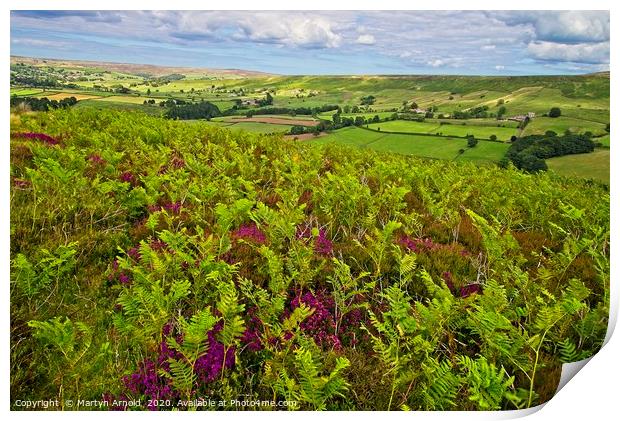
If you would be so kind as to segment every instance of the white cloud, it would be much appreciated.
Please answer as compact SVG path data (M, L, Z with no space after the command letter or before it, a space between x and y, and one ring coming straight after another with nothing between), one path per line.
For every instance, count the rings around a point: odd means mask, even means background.
M375 43L375 38L373 35L367 34L363 34L358 37L356 41L358 44L369 45L374 45Z
M502 65L496 65L495 68L497 70L502 70L506 67Z
M276 13L262 13L242 20L238 22L242 34L250 40L259 42L276 43L292 46L335 48L341 45L342 37L334 29L334 23L322 16L311 16L304 14L290 14L286 16L282 16Z
M494 45L485 45L481 47L481 50L486 51L490 51L495 49L497 47Z
M610 46L609 42L597 43L564 44L560 43L541 41L537 41L529 44L527 50L531 56L539 60L558 61L578 63L600 64L609 62L609 50Z
M426 64L432 67L439 67L445 65L445 61L440 59L435 59L430 61L429 62L428 60Z
M594 11L581 10L577 11L512 11L490 12L489 15L512 26L530 27L533 31L533 36L536 40L569 43L598 42L608 41L610 36L610 18L609 11Z

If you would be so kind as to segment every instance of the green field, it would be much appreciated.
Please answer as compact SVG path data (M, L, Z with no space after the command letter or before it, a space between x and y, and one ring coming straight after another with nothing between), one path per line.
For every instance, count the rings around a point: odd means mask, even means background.
M581 178L592 178L609 184L610 180L610 150L600 148L591 153L583 154L569 155L548 159L546 160L549 170L565 176Z
M186 120L189 122L201 122L207 125L224 128L232 130L242 130L257 133L289 133L291 126L287 125L264 123L242 122L235 123L229 120L225 121L217 120L206 121L202 120Z
M606 133L604 123L576 118L562 116L557 118L541 117L534 118L526 127L523 134L525 135L536 134L543 134L549 130L554 131L559 134L563 134L567 129L574 133L583 133L587 131L592 132L595 136Z
M454 160L453 159L481 162L492 162L499 161L504 155L509 145L496 142L490 142L480 141L476 147L468 149L466 140L455 138L382 133L363 129L350 127L333 132L328 135L309 141L316 144L337 144L371 149L386 152L393 152L401 154L430 158ZM465 151L462 155L458 153L461 149Z
M435 122L423 122L399 120L390 121L372 124L367 127L375 130L379 130L383 132L405 132L416 133L439 134L445 136L449 136L464 137L468 135L473 135L477 138L484 139L488 139L492 135L497 136L498 140L509 140L511 136L516 135L516 129L508 127L495 127L479 125L472 125L460 123L456 120L451 124L445 124L441 125Z
M561 135L568 130L574 133L592 132L596 141L607 147L611 141L605 126L609 123L609 72L578 76L533 76L511 77L469 76L283 76L227 71L193 69L168 71L143 70L139 65L120 68L111 64L101 63L86 66L65 61L12 58L11 74L47 78L56 82L52 90L12 83L11 95L58 99L74 95L78 100L77 108L89 108L140 111L153 115L164 115L167 109L158 105L143 105L144 100L153 99L157 103L171 99L194 103L202 101L213 102L225 116L212 118L208 125L259 133L288 133L295 120L321 119L331 122L335 110L314 115L268 114L260 114L261 107L246 105L237 110L231 110L242 101L264 99L268 91L273 99L272 107L281 107L289 110L337 105L343 110L358 107L359 113L341 113L342 117L371 119L376 115L386 121L367 125L374 131L351 128L338 129L310 141L317 144L333 142L425 157L478 162L497 162L503 157L508 144L483 142L494 134L499 141L507 141L513 136L543 134L550 129ZM434 117L423 121L391 120L395 112L404 119L404 111L412 109L414 101L422 109L434 108ZM520 134L515 121L497 120L496 115L501 105L506 108L505 118L534 111L536 115ZM488 106L487 114L481 118L451 119L450 115L456 111L464 112L480 106ZM235 117L244 117L250 111L260 116L286 119L275 123L234 122ZM480 141L474 149L466 148L464 137L471 134ZM544 117L552 107L560 107L562 114L559 118ZM361 99L370 95L376 97L373 104L362 104Z

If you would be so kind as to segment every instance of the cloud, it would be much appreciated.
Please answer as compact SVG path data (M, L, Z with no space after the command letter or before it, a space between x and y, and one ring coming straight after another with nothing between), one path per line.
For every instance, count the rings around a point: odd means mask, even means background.
M501 65L496 65L494 68L499 71L500 70L506 69L505 68L505 66Z
M564 44L552 42L539 41L529 43L527 50L531 56L539 60L578 63L596 64L609 63L609 50L610 46L609 42L597 43Z
M17 11L11 12L11 37L44 40L54 39L72 42L78 54L84 54L98 42L97 48L107 47L106 51L135 60L168 60L172 63L180 63L179 56L189 62L203 61L209 66L225 62L227 57L263 57L262 63L271 63L276 56L284 61L304 57L298 68L310 65L322 70L336 63L350 63L350 69L360 69L366 66L389 68L398 73L451 72L477 73L494 70L492 63L501 63L513 72L534 73L544 69L543 65L558 60L554 71L578 72L574 63L581 63L590 69L609 61L609 12L584 11L511 11L491 12L475 11ZM28 45L17 43L14 54L28 55ZM31 53L41 54L43 43L37 51L32 43ZM246 66L260 65L256 60ZM49 54L53 54L55 46L50 46ZM229 58L230 63L240 64Z
M363 34L358 37L356 41L358 44L369 45L374 45L375 43L375 38L373 35L367 34Z
M26 38L11 38L11 44L23 46L44 47L57 47L62 48L66 47L70 45L70 43L57 41L40 39Z
M270 43L276 43L291 46L300 46L316 48L336 48L341 44L342 38L333 28L333 24L330 20L320 16L293 15L283 18L277 14L263 14L251 18L247 18L237 23L241 30L236 39L246 38L252 41Z
M530 26L534 31L535 40L566 43L601 42L610 40L610 17L608 11L507 11L505 12L490 12L489 15L502 21L511 26Z
M445 61L440 59L433 59L435 60L428 61L426 64L432 67L438 67L443 66L445 65Z

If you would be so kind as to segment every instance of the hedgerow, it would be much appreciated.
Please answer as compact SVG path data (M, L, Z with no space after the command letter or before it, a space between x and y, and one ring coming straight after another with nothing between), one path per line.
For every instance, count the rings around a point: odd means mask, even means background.
M93 110L62 110L23 116L11 129L11 399L61 399L74 399L102 400L110 404L102 409L128 409L117 402L138 398L151 409L187 408L183 403L191 399L295 401L288 409L493 410L522 408L548 401L558 384L560 364L591 356L600 348L607 328L609 292L609 193L604 185L545 174L526 175L517 170L419 159L334 146L322 146L127 113Z

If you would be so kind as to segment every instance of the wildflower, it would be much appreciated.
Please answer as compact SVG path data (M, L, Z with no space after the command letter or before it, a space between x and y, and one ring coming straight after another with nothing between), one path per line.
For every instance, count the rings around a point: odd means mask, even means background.
M26 133L12 133L12 137L28 139L39 140L50 145L55 145L59 144L59 141L53 137L43 133L24 132Z
M333 244L331 240L327 239L326 234L324 229L319 229L319 235L316 237L314 249L318 254L327 255L331 254L333 250Z
M454 285L452 276L451 272L445 271L447 272L443 272L442 277L447 287L454 293L456 290Z
M207 333L208 349L207 353L198 358L194 367L195 374L197 375L199 381L204 384L209 383L217 379L223 369L229 369L233 367L235 363L235 348L232 347L226 350L223 344L216 340L216 334L224 327L221 321L211 330Z
M237 240L242 239L253 242L257 244L264 244L267 240L265 234L258 228L256 224L252 222L248 224L243 224L232 233L232 238Z
M465 298L473 294L478 293L482 293L482 286L479 284L470 284L465 286L460 289L460 297Z
M129 171L125 171L119 177L121 181L129 183L133 185L135 182L135 176Z
M119 281L123 284L128 284L131 282L131 278L130 275L124 272L122 272L119 276Z
M93 164L97 166L101 166L106 164L107 163L105 159L104 159L98 154L91 154L87 159Z
M127 251L127 255L133 259L135 261L140 261L141 259L141 255L138 247L132 247Z
M334 308L335 304L333 298L327 294L321 293L314 294L311 292L306 292L305 294L296 296L291 302L291 311L298 307L303 303L314 310L313 314L300 324L301 330L311 335L317 344L330 346L336 349L340 348L340 340L336 337L335 332L336 323L330 310Z
M248 312L251 316L246 328L240 341L245 344L250 351L260 351L263 347L261 340L260 329L262 325L262 321L253 313L257 312L255 307L249 310Z
M163 208L168 211L174 214L179 214L182 206L182 203L179 201L173 202L175 203L170 202L163 205Z
M17 178L14 179L14 184L15 188L20 189L26 189L30 187L31 186L31 182L28 180L21 179Z
M149 244L150 248L154 251L158 252L159 251L164 251L168 249L168 244L165 242L159 239L152 239Z

